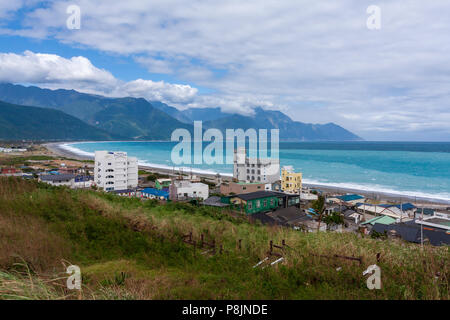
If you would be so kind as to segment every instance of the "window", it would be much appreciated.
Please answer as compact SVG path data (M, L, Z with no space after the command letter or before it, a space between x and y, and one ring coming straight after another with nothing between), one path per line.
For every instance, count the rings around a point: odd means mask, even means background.
M264 200L263 205L265 207L267 207L267 200Z
M246 188L247 187L243 186L243 190L246 190Z
M113 165L110 163L108 163L108 165Z
M250 202L249 201L247 205L248 209L252 209L252 203Z
M270 201L270 205L273 206L274 205L274 201L273 197Z
M250 173L250 169L247 169L247 173Z
M260 200L257 200L256 203L256 207L259 208L260 208Z

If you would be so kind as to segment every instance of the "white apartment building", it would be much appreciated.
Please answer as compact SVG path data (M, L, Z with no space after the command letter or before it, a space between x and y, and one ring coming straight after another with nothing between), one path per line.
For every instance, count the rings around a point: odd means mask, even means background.
M280 180L280 164L279 159L270 159L250 158L246 156L246 152L245 148L239 148L234 154L234 158L233 177L239 181L252 182L270 184Z
M194 183L188 180L176 180L172 182L169 188L169 198L172 200L183 200L191 198L201 199L206 200L209 196L209 188L207 184L201 183Z
M106 191L117 191L137 188L138 182L138 169L137 158L133 157L128 157L126 152L95 151L95 160L94 177L96 185Z

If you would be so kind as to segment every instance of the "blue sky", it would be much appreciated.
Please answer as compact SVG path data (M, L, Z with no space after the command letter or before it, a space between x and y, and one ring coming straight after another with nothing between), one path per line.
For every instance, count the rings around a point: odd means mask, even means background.
M450 141L450 94L448 88L450 77L449 51L450 43L450 2L446 0L424 1L419 0L387 1L344 0L337 2L309 0L290 2L249 0L245 2L235 0L217 1L154 0L150 1L79 0L73 1L0 0L0 81L37 85L48 88L64 88L112 96L135 96L161 101L181 109L193 107L221 107L223 111L251 114L254 107L281 110L297 121L320 123L334 122L369 140ZM81 9L80 30L71 30L66 27L68 5L76 4ZM369 30L366 24L368 18L367 7L374 4L380 8L381 29Z

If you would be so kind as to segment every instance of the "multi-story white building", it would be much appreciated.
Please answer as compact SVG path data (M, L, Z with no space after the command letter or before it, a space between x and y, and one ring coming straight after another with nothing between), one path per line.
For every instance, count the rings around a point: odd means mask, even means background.
M201 183L195 183L188 180L175 180L169 187L169 198L172 200L185 200L191 198L197 199L201 199L206 200L209 196L209 188L207 184Z
M234 154L234 160L233 177L239 181L252 182L271 184L279 180L280 180L280 164L279 159L273 159L269 158L265 159L257 158L250 158L246 156L245 148L239 148Z
M138 182L138 168L137 159L134 157L128 157L126 152L119 152L97 151L95 153L95 162L94 177L96 185L106 191L117 191L137 188Z

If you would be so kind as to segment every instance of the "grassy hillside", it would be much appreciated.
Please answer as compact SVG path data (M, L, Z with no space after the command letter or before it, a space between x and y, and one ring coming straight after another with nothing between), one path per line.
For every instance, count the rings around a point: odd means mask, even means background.
M277 227L268 227L250 223L244 218L230 216L226 210L194 207L188 204L174 204L160 205L152 201L141 202L137 199L129 199L92 191L77 191L46 186L33 181L24 181L12 178L0 178L0 286L0 298L62 299L67 298L100 299L449 299L449 247L426 247L422 250L419 246L392 240L386 241L363 238L357 235L331 233L309 234ZM286 261L274 267L252 268L265 255L270 240L280 244L283 238L289 246L284 255ZM368 290L362 272L370 265L376 262L376 253L381 253L382 290ZM209 254L182 241L181 236L190 232L197 241L203 232L207 241L214 240L225 249L223 253ZM65 289L65 265L79 265L83 276L83 289L81 294ZM348 260L323 258L318 255L330 256L335 254L363 257L363 265ZM242 249L238 249L238 239L242 239Z
M34 140L110 140L114 138L121 138L118 136L113 136L105 131L91 126L80 120L74 117L57 110L37 107L31 107L11 104L0 101L0 139L5 140L19 140L23 139Z

